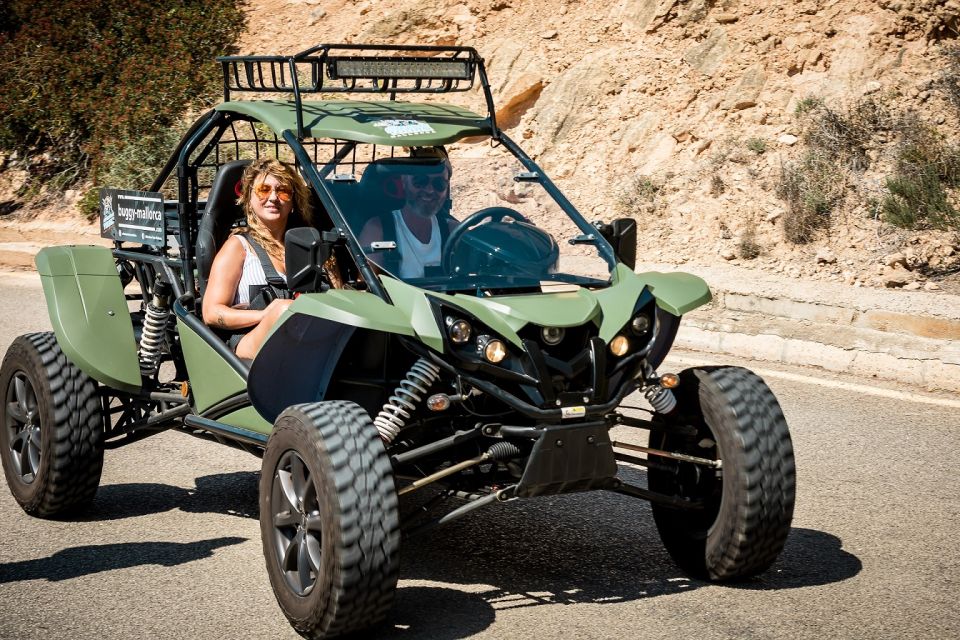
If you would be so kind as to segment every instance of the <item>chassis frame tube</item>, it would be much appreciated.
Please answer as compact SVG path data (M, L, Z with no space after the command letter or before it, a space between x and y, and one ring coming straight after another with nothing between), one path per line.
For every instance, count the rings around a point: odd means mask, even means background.
M609 486L604 489L608 491L646 500L652 502L681 509L702 509L702 503L689 501L676 497L658 493L623 482L622 480L617 479Z
M717 469L722 469L722 460L714 460L678 453L670 452L632 444L615 441L611 441L614 448L619 448L680 461L688 462Z

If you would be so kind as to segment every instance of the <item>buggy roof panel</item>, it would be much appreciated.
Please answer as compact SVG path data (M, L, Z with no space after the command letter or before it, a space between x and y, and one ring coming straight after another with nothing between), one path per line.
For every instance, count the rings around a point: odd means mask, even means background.
M304 137L321 138L332 138L384 145L403 146L429 146L449 144L465 137L490 135L491 129L487 119L469 110L452 105L404 102L400 101L317 101L302 103ZM280 137L286 130L297 132L296 105L294 101L253 100L227 102L217 106L216 110L249 116L267 125Z

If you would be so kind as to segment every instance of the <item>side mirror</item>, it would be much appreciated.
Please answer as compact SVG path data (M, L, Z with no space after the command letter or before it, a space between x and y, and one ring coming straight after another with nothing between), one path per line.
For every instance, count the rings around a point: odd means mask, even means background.
M609 223L598 222L594 224L600 233L612 246L618 260L633 270L636 265L637 237L637 224L632 218L622 218Z
M300 292L313 292L325 290L327 286L324 280L325 273L323 265L329 258L331 254L331 243L323 240L319 231L312 227L297 227L287 231L284 238L285 254L285 265L287 277L287 286L291 291Z

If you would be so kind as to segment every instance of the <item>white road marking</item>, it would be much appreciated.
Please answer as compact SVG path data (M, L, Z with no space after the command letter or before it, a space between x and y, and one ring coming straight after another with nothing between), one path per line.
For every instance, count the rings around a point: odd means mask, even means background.
M773 378L805 384L834 388L852 392L905 401L955 408L960 408L960 400L924 395L919 392L913 393L854 383L768 369L752 369L755 373L765 378ZM708 364L707 358L700 359L671 355L666 360L686 366L692 366Z

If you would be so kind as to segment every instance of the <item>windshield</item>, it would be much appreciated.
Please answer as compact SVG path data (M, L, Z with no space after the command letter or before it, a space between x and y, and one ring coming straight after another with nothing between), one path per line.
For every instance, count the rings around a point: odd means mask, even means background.
M521 163L504 149L484 148L469 155L451 151L449 158L434 148L409 150L391 149L396 155L360 163L353 159L330 169L324 180L366 256L384 272L415 286L440 291L535 289L546 290L560 285L604 286L609 278L609 268L590 240L541 185L535 175L526 174Z

